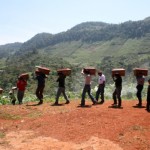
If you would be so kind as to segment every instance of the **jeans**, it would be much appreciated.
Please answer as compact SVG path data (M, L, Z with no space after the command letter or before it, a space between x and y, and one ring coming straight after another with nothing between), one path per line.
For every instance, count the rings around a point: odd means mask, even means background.
M99 85L98 89L96 93L96 99L98 102L99 96L101 93L101 100L104 101L104 87L106 86L102 85Z
M82 95L81 105L85 105L85 98L86 92L87 92L89 96L93 103L95 102L95 100L91 93L91 86L89 85L85 85L83 90Z
M65 87L59 87L57 93L56 98L56 102L54 103L58 103L59 98L61 94L62 93L66 101L69 101L67 96L66 95L65 91Z
M121 97L121 93L122 87L120 86L121 87L116 87L113 93L113 96L114 104L117 104L117 98L118 100L118 105L121 106L122 102Z
M43 99L43 95L44 87L46 86L42 85L44 86L38 86L36 90L36 94L37 98L41 101Z
M137 87L137 91L136 95L139 101L140 106L142 103L142 94L141 94L143 89L143 85L137 85L136 89Z

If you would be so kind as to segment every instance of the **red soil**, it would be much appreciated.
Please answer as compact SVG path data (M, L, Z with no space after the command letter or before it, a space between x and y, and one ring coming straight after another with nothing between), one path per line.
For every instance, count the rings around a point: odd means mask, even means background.
M91 105L91 102L87 100L86 103L89 106L84 108L78 106L81 102L78 100L72 100L70 104L66 105L65 104L58 106L51 106L51 103L45 103L42 105L36 106L32 103L27 104L11 106L13 105L6 105L0 106L0 150L67 150L127 150L150 150L150 114L145 109L145 107L141 108L132 107L136 104L136 101L123 101L123 108L114 108L110 107L112 102L108 100L102 105ZM144 100L143 105L145 106L146 102Z

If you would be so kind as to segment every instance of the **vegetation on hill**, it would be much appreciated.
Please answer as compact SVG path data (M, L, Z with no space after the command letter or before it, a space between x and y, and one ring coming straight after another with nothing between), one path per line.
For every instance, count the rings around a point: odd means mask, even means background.
M0 46L0 86L8 91L11 87L15 85L18 75L23 72L29 72L31 77L29 81L28 90L33 94L36 86L36 82L32 79L34 76L35 66L40 65L47 67L49 67L52 71L48 78L46 90L46 94L55 95L56 90L57 86L56 80L57 76L56 70L63 67L68 67L72 69L72 76L68 77L66 85L68 91L70 91L72 95L76 95L80 96L80 93L83 86L83 79L80 73L82 68L86 66L93 66L104 71L105 76L106 74L108 88L111 83L112 85L111 70L114 68L126 68L126 76L123 80L126 86L135 82L132 69L136 67L141 67L145 68L150 69L150 21L149 17L139 21L129 21L119 24L111 24L100 22L88 22L82 23L68 30L68 31L56 34L42 33L36 35L32 38L24 43L16 43L4 45ZM93 77L93 89L97 84L97 77Z

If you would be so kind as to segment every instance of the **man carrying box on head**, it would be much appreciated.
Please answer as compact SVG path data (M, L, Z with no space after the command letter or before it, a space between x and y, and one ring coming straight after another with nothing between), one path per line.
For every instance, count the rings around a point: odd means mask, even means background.
M122 104L121 94L122 88L122 79L119 73L115 73L115 74L116 75L112 76L115 83L115 89L113 93L113 97L114 103L111 105L117 106L120 108ZM117 104L117 98L118 100L118 106Z
M89 70L87 70L83 69L81 73L84 75L85 79L85 84L82 92L81 107L84 107L85 105L85 98L86 92L87 92L89 96L93 103L93 105L97 104L97 102L94 98L91 93L91 75Z
M36 78L38 82L36 91L36 95L39 100L40 100L38 104L38 105L43 104L43 93L45 86L45 78L47 78L45 74L39 71L36 71Z
M142 106L142 92L144 84L145 78L142 74L143 73L140 73L136 75L137 84L136 89L137 87L137 91L136 95L138 99L139 103L136 105L140 107Z
M65 105L66 104L69 104L70 102L68 99L67 95L66 97L65 88L65 81L66 75L63 74L63 72L58 72L58 76L59 76L56 82L58 82L58 88L56 96L56 100L54 104L54 105L58 105L58 101L61 94L62 93L66 101Z
M104 95L105 81L105 76L106 75L102 74L102 71L98 71L99 79L98 77L98 82L99 86L98 84L98 89L96 93L96 99L98 102L99 96L101 93L101 100L100 104L103 104L104 102Z

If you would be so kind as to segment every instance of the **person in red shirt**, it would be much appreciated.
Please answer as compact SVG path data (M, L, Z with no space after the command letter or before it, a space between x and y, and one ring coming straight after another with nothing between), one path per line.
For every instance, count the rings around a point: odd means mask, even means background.
M19 76L17 83L17 87L18 91L17 94L17 98L19 102L20 106L22 103L22 102L24 95L25 89L27 85L27 82L24 78L20 77Z

